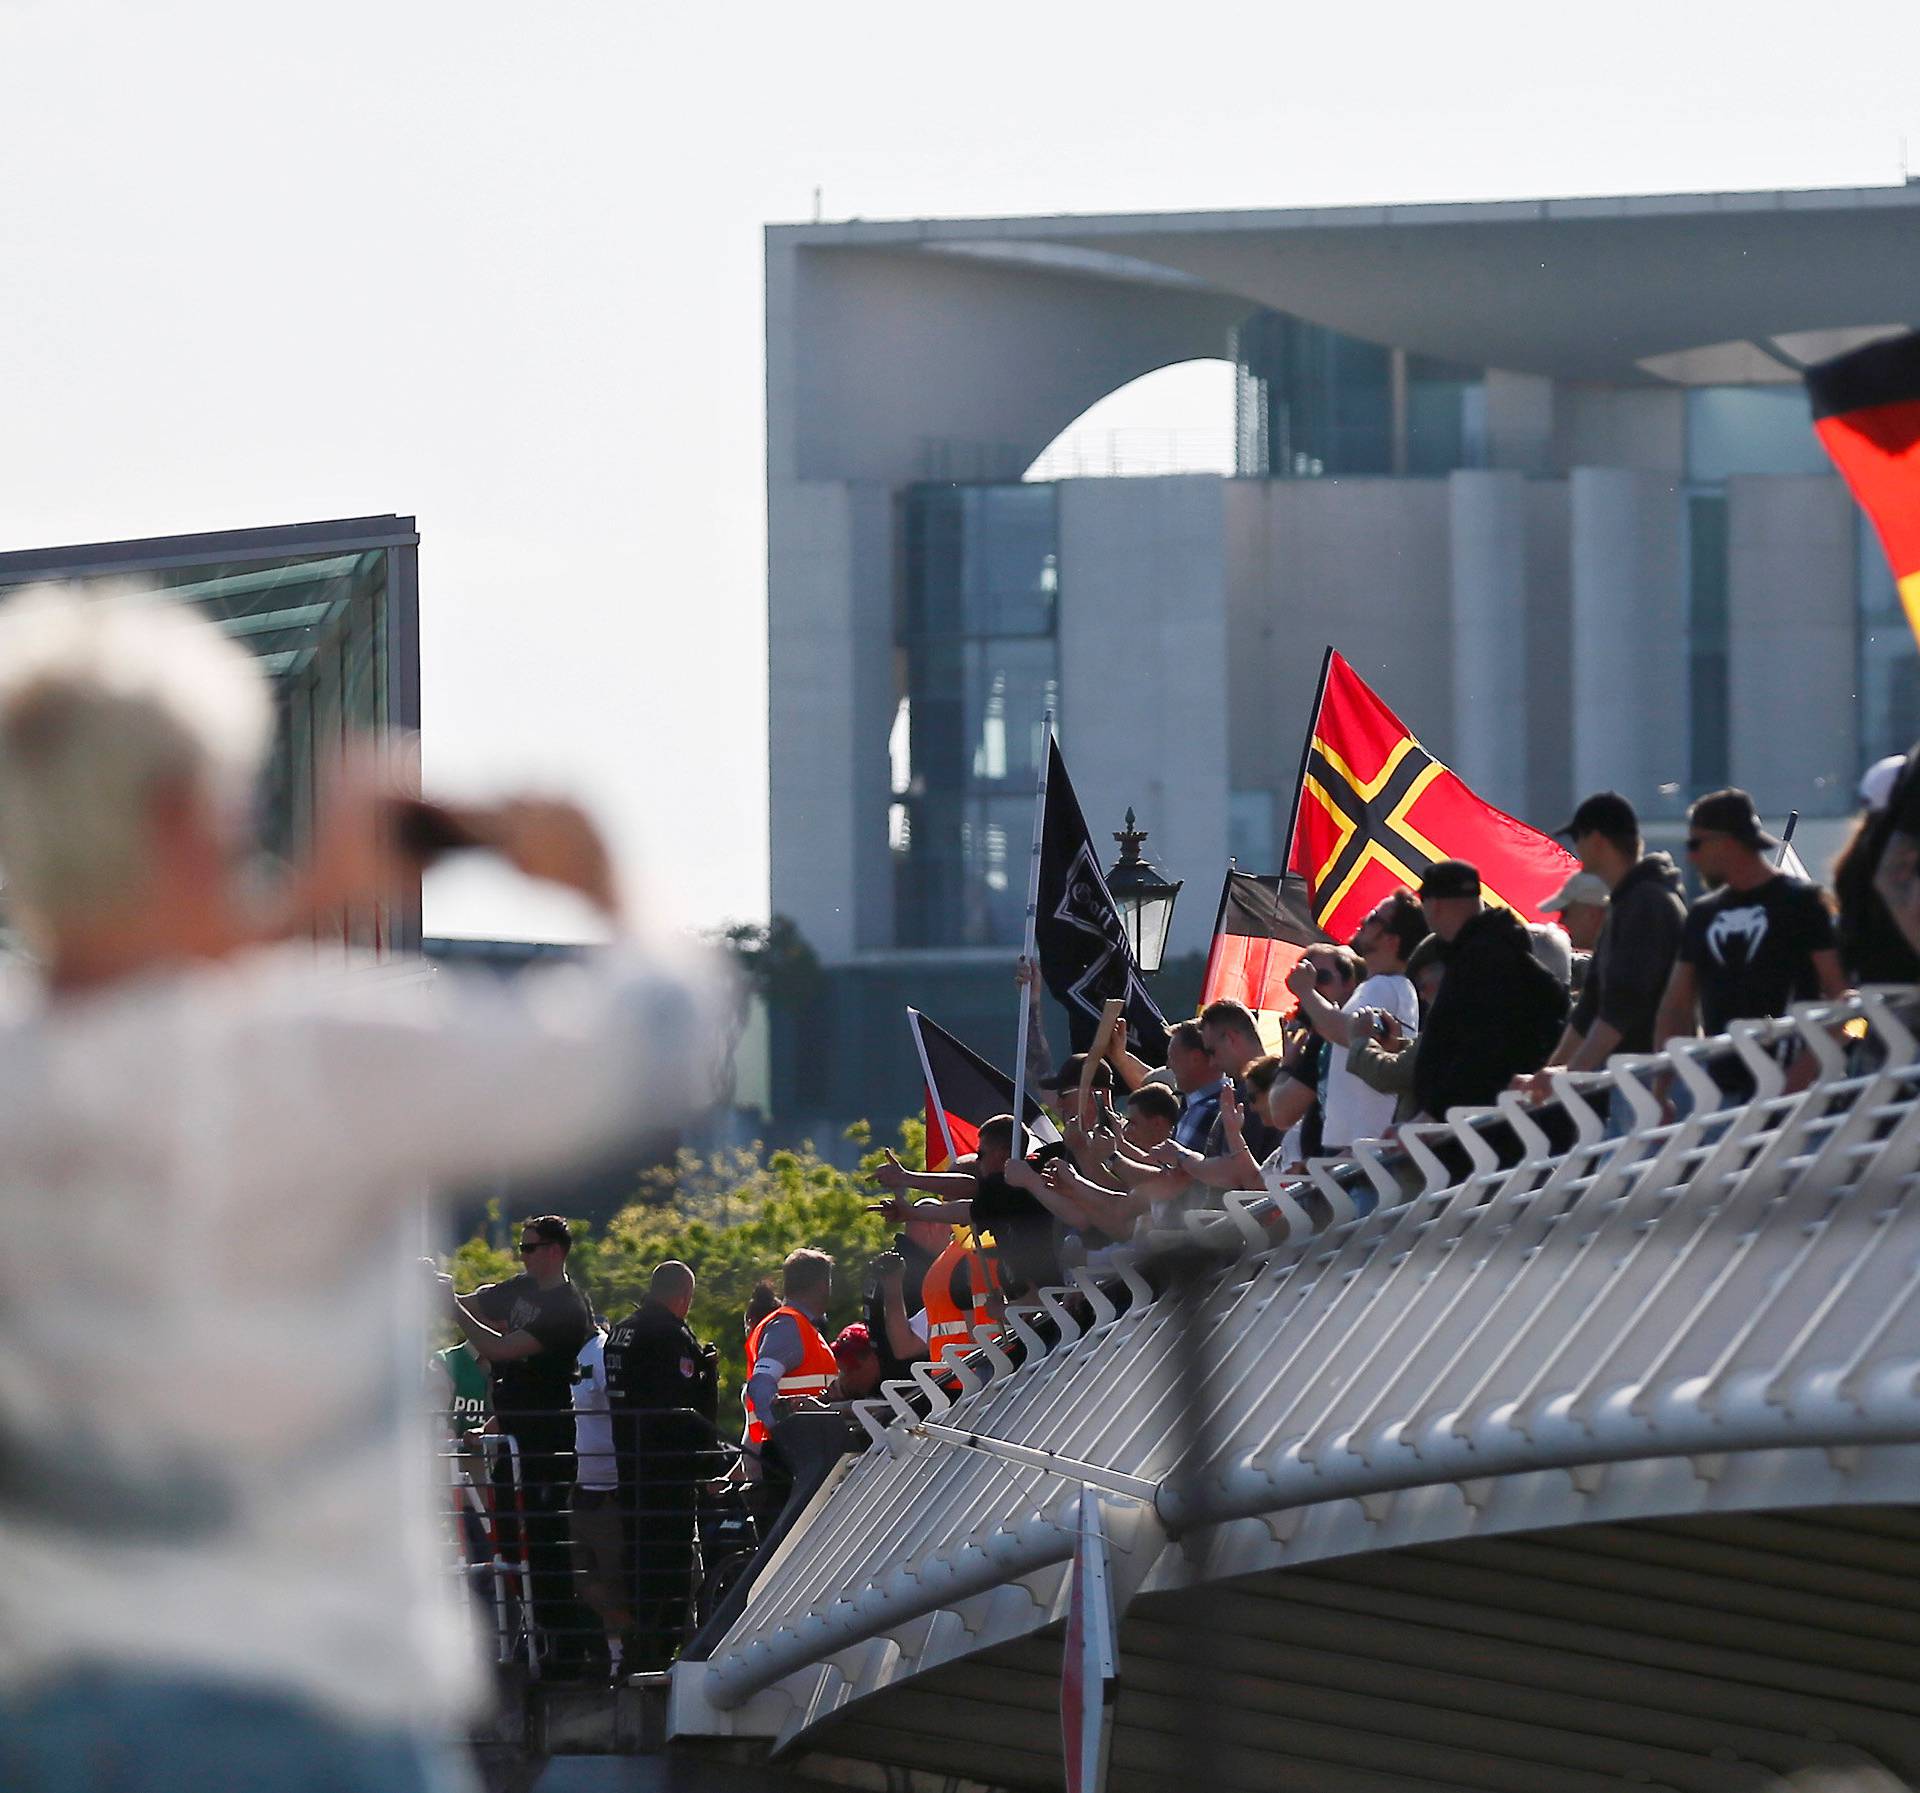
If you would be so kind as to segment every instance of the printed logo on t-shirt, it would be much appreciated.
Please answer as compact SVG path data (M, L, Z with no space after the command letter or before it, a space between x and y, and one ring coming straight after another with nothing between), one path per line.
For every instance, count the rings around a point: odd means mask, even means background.
M1707 945L1722 966L1732 969L1726 948L1737 943L1740 947L1739 962L1741 966L1751 965L1769 932L1767 910L1758 904L1741 908L1722 910L1710 923L1706 932Z

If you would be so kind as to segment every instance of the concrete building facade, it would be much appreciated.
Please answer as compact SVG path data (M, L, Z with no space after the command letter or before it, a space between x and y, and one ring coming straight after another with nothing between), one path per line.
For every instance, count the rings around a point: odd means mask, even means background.
M1322 648L1335 644L1437 753L1492 801L1550 828L1587 789L1617 787L1669 829L1700 790L1739 782L1768 814L1809 817L1810 860L1836 837L1862 766L1920 734L1920 666L1876 547L1809 431L1801 368L1906 323L1920 287L1920 188L1249 213L778 226L767 233L772 907L795 921L826 967L807 1064L775 1084L786 1114L887 1119L917 1099L899 1006L913 998L1001 1063L1013 1051L1005 966L1017 941L1039 715L1049 702L1093 828L1138 810L1156 864L1188 882L1169 953L1202 951L1226 860L1270 870L1284 852L1304 724ZM1148 371L1204 357L1236 365L1238 473L1034 483L1021 474L1089 406Z

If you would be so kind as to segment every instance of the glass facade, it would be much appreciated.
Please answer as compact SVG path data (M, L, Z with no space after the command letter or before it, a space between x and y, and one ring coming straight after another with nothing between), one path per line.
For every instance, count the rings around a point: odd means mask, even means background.
M1730 781L1727 651L1728 625L1728 529L1725 481L1736 475L1832 475L1832 464L1814 433L1805 387L1797 385L1698 388L1686 394L1692 774L1694 792L1721 787ZM1856 513L1855 581L1859 769L1885 754L1905 750L1920 736L1920 659L1881 548L1864 513Z
M1276 312L1261 312L1246 320L1234 333L1236 381L1236 469L1243 477L1311 478L1341 475L1438 475L1485 463L1484 383L1481 372L1367 342Z
M1859 710L1859 771L1888 754L1907 751L1920 737L1920 657L1884 551L1874 529L1864 512L1857 512L1855 541Z
M1054 487L1030 484L978 486L926 485L911 488L905 498L903 591L898 636L901 691L890 745L893 797L888 829L894 869L896 943L906 947L1017 945L1022 936L1033 800L1044 753L1043 715L1059 706L1057 514Z
M1729 584L1729 539L1728 506L1724 490L1690 491L1686 508L1689 579L1688 628L1690 704L1690 781L1695 794L1726 787L1730 783Z
M411 519L377 517L288 528L169 538L0 555L0 590L53 581L110 591L135 586L193 606L256 656L271 679L276 715L275 739L261 790L260 835L269 853L283 860L298 854L311 834L319 778L347 738L418 728L417 539ZM418 941L417 891L403 903L404 913L359 913L341 918L342 937L350 944L375 950L409 946Z

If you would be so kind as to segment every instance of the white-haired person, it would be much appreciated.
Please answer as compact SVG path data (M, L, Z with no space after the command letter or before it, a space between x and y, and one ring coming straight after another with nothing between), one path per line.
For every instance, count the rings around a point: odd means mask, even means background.
M30 594L0 609L0 872L8 915L36 962L0 1015L0 1618L0 1784L13 1793L341 1790L398 1793L463 1784L431 1741L481 1689L479 1666L436 1552L426 1447L405 1394L428 1291L416 1259L421 1196L480 1177L548 1170L706 1102L723 1047L728 996L705 964L626 942L591 962L509 982L378 975L327 964L311 940L316 919L391 889L397 865L379 825L396 807L369 777L348 778L310 858L269 913L258 903L250 816L272 726L268 688L245 653L183 607ZM575 806L531 799L460 812L459 829L523 874L578 892L621 934L624 916L602 836Z

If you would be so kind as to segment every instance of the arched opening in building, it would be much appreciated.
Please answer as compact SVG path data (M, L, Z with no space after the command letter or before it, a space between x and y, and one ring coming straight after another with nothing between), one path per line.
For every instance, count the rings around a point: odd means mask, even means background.
M1144 477L1199 473L1231 475L1235 472L1235 365L1229 360L1210 358L1177 363L1140 376L1092 405L1054 439L1022 474L1025 482L1094 477Z

